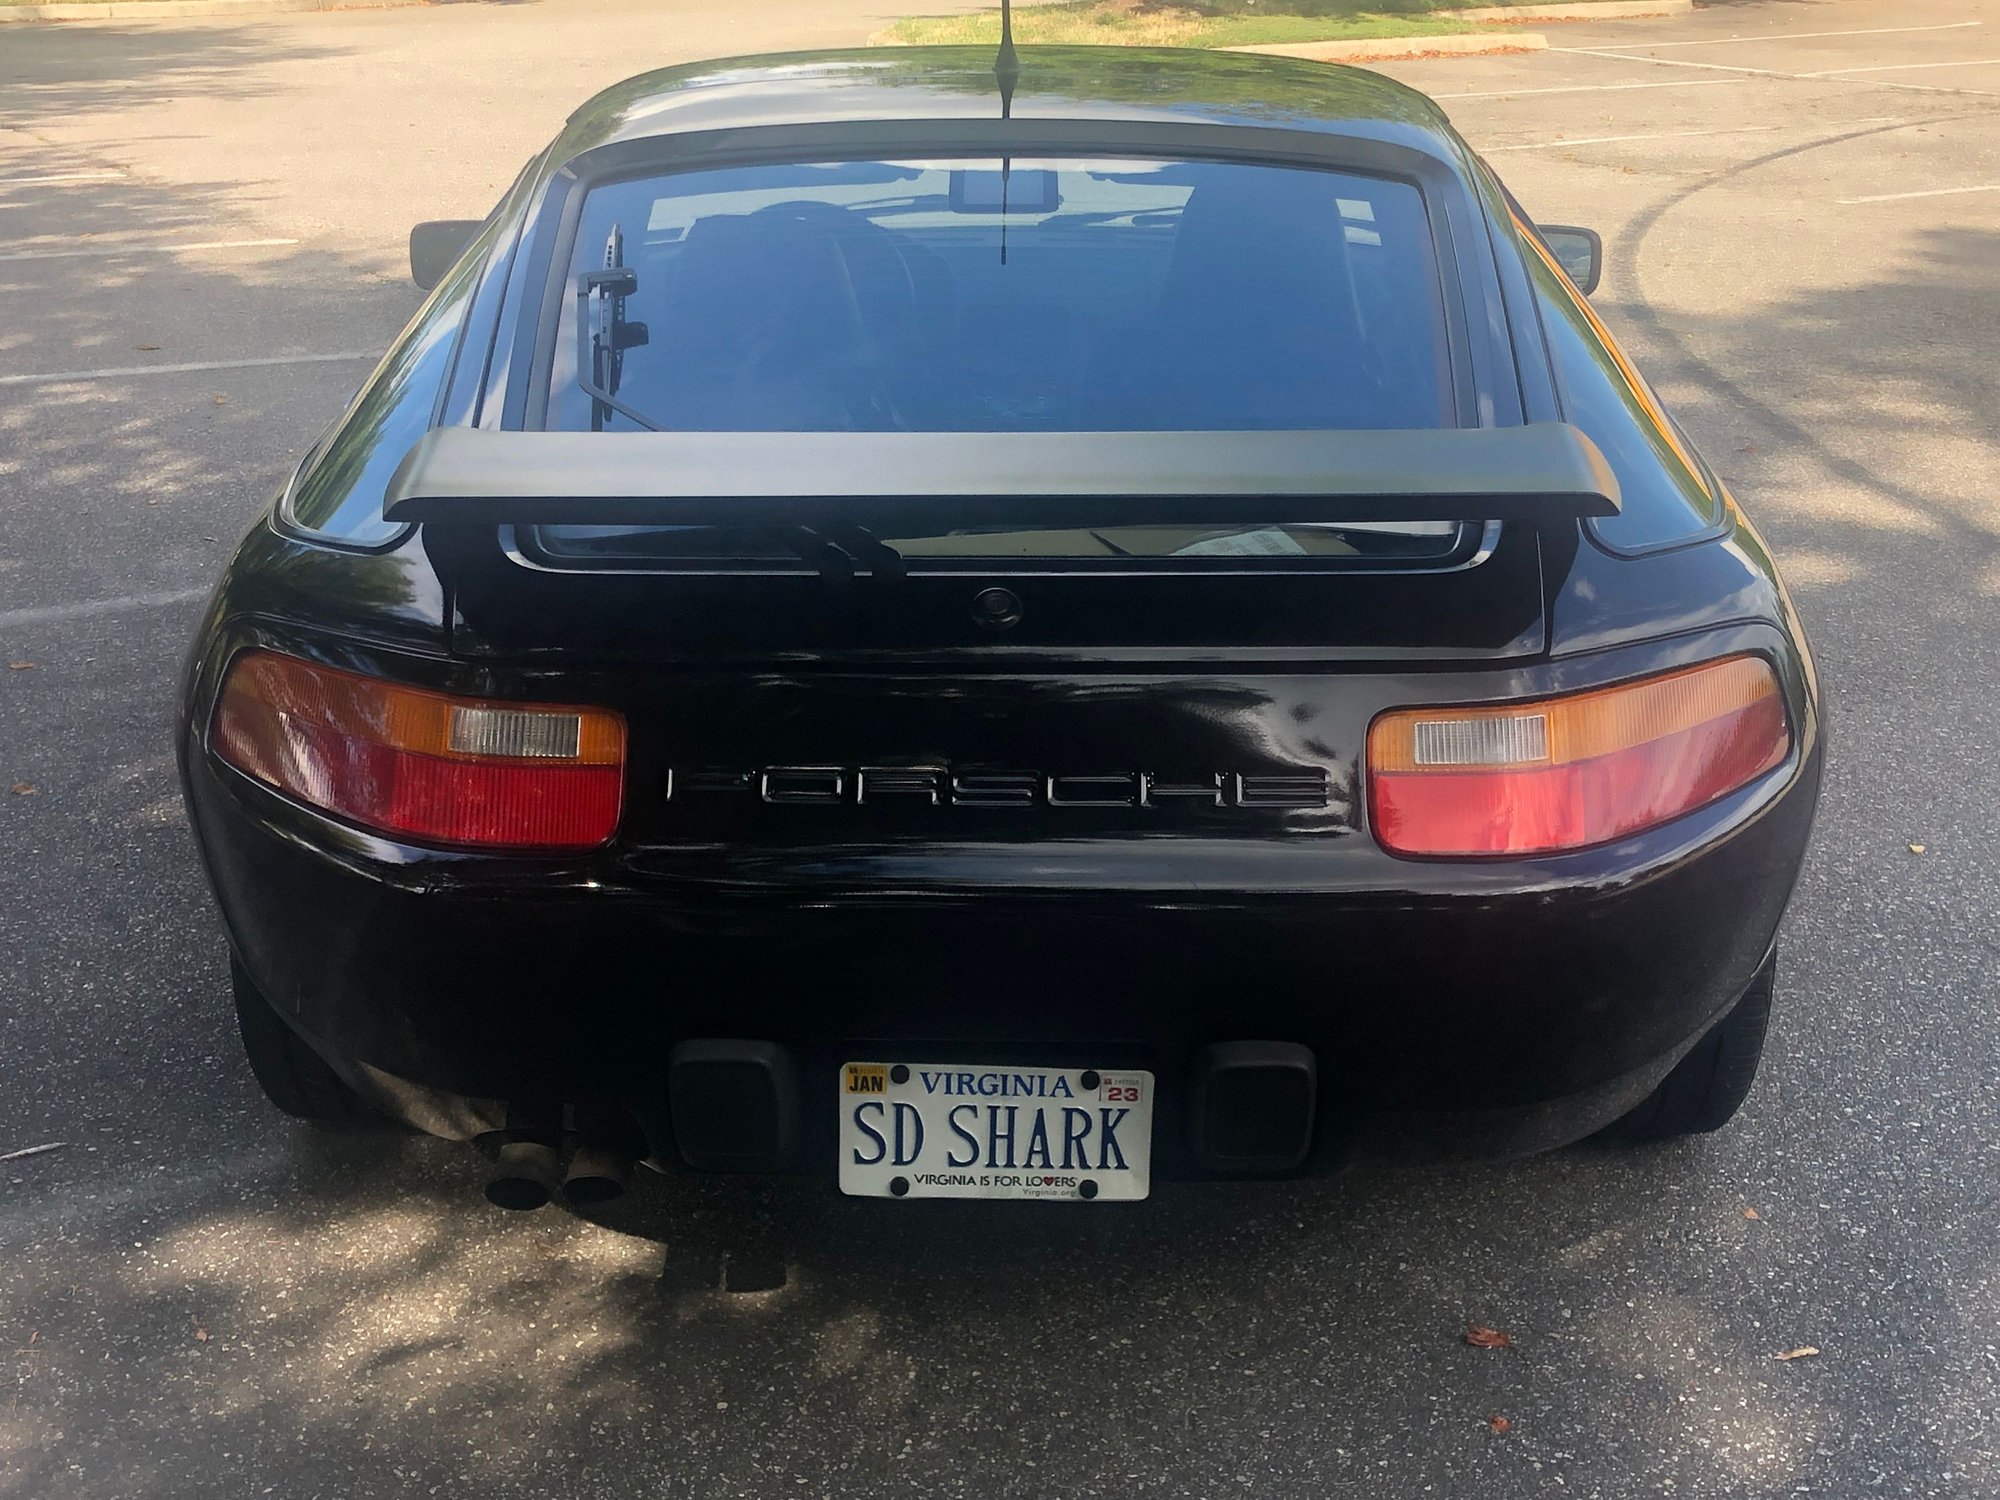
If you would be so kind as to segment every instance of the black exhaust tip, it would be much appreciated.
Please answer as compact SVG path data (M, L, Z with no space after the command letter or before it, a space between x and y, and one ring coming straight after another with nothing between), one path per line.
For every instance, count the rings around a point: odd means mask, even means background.
M551 1201L562 1179L560 1159L554 1147L540 1140L513 1140L500 1147L494 1173L485 1186L485 1197L495 1206L512 1211L531 1211L542 1207Z
M586 1141L578 1146L562 1184L562 1195L570 1205L578 1208L604 1204L620 1197L627 1191L630 1166L629 1158L615 1147Z

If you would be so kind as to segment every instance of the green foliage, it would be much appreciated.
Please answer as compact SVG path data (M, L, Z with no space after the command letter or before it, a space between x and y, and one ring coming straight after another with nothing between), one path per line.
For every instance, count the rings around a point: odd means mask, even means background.
M1477 30L1474 24L1452 18L1448 12L1483 4L1548 3L1544 0L1185 0L1067 0L1057 4L1026 6L1014 11L1014 34L1022 43L1159 45L1214 47L1449 34ZM897 21L876 40L916 45L993 45L1000 35L997 10L956 16L916 16Z

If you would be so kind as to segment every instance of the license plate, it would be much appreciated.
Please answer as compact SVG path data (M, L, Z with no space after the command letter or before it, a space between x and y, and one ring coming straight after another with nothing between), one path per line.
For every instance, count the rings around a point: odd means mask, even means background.
M1144 1071L849 1062L840 1069L839 1186L849 1196L1130 1201L1148 1197L1154 1078Z

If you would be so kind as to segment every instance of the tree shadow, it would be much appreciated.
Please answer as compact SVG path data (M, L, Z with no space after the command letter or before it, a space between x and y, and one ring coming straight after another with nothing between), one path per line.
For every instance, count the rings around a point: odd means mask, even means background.
M1963 671L1994 649L1991 631L1968 630L1969 617L2000 601L2000 513L1992 499L2000 479L1991 421L2000 404L2000 376L1983 341L1968 333L1987 324L2000 298L2000 232L1970 225L1917 229L1892 264L1862 282L1784 294L1755 317L1705 317L1681 307L1667 314L1642 303L1631 309L1647 341L1666 347L1665 370L1677 379L1678 412L1772 541L1811 623L1826 623L1824 653L1845 669L1828 674L1838 694L1902 693L1918 686L1890 658L1908 661L1911 630L1923 631L1925 649Z
M1269 1186L1164 1184L1147 1206L888 1204L842 1199L823 1181L649 1180L599 1222L487 1210L475 1154L426 1139L321 1136L283 1124L257 1100L230 1034L220 939L179 810L168 747L173 675L197 605L7 628L0 655L36 664L0 679L0 778L38 787L8 804L0 889L0 1147L67 1141L62 1150L0 1168L0 1496L575 1495L1354 1493L1602 1494L1856 1492L1875 1466L1918 1493L1992 1493L1990 1338L2000 1267L1964 1226L1989 1221L1994 961L1977 870L1942 858L1915 892L1879 852L1908 806L1885 805L1883 765L1905 766L1937 813L1978 829L1996 799L1991 770L1960 752L1993 739L1991 696L1960 695L1943 723L1916 660L1991 680L1992 557L1987 485L1995 372L1974 338L2000 297L1992 233L1929 231L1877 279L1781 295L1749 318L1634 310L1698 437L1790 560L1839 712L1827 824L1797 912L1779 1048L1744 1120L1718 1139L1630 1156L1575 1151L1524 1163ZM367 364L0 388L0 611L203 581ZM333 255L285 246L247 258L0 262L0 373L381 346L416 300ZM235 223L223 189L125 181L70 199L37 246L144 225L166 237ZM254 55L258 31L147 34L152 70L135 87L167 91ZM113 67L83 50L45 72L36 108L86 109L116 97ZM1930 458L1970 432L1985 438L1940 486ZM1511 1351L1464 1346L1468 1319L1509 1330ZM1821 1342L1823 1363L1774 1364L1772 1352Z
M270 91L260 70L274 63L305 60L324 55L322 50L292 34L268 27L217 22L188 26L93 24L82 26L10 26L0 32L6 50L0 72L7 85L0 93L0 128L32 132L37 123L106 108L128 109L165 97L196 93L211 97L243 97Z
M478 1206L463 1155L431 1143L301 1139L248 1174L170 1202L140 1196L113 1213L10 1215L7 1330L16 1354L14 1407L0 1417L0 1493L191 1495L212 1487L217 1463L286 1492L595 1493L932 1493L953 1474L992 1494L1084 1493L1096 1486L1212 1494L1248 1469L1305 1494L1393 1474L1398 1485L1517 1496L1622 1475L1763 1495L1823 1476L1854 1398L1800 1394L1752 1323L1771 1313L1758 1279L1797 1253L1745 1218L1703 1148L1677 1148L1634 1166L1575 1154L1497 1170L1370 1176L1284 1187L1166 1187L1138 1210L842 1201L820 1182L647 1181L624 1210L624 1233L555 1214L507 1217ZM1918 1291L1907 1322L1922 1338L1963 1341L1953 1308ZM1948 1374L1903 1391L1933 1412L1963 1398ZM1464 1346L1466 1321L1502 1325L1516 1345L1497 1353ZM1520 1202L1560 1191L1567 1206L1558 1233ZM1495 1444L1492 1414L1509 1416L1513 1442Z

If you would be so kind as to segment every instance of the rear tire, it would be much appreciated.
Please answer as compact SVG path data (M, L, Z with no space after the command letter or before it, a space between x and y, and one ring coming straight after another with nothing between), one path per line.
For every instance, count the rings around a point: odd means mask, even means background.
M252 982L232 954L230 968L240 1035L252 1072L268 1100L281 1111L296 1118L320 1124L350 1124L370 1117L359 1097L285 1021Z
M1776 959L1775 952L1757 973L1733 1009L1716 1024L1644 1101L1606 1130L1607 1138L1618 1144L1638 1145L1717 1131L1736 1114L1749 1093L1761 1059L1774 990Z

